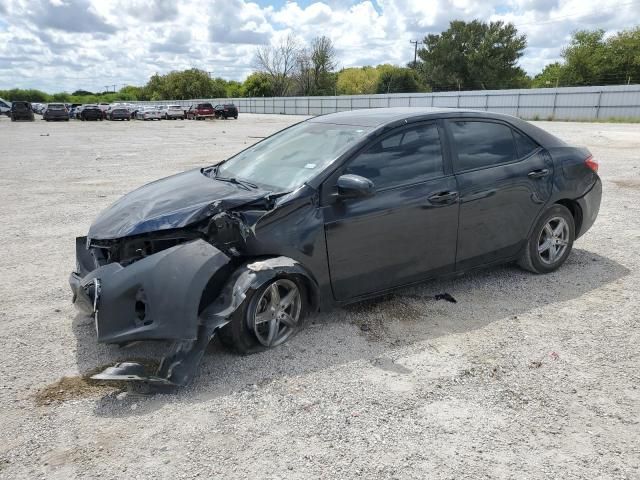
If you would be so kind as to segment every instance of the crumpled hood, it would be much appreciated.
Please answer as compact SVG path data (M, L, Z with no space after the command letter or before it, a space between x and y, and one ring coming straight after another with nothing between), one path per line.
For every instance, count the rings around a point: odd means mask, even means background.
M101 213L89 229L88 238L101 240L114 239L156 231L181 228L222 211L242 205L263 197L269 193L262 190L246 190L234 184L218 181L203 175L199 168L158 180L143 186L125 195Z

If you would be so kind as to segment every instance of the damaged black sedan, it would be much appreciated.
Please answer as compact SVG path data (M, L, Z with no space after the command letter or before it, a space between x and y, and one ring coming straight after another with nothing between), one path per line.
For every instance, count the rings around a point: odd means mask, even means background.
M135 380L164 385L184 385L191 379L207 345L217 333L226 344L245 354L281 345L301 328L309 313L375 296L401 286L478 267L513 261L538 274L554 271L568 258L574 240L591 228L600 207L601 187L596 162L586 149L574 147L526 122L506 115L451 109L392 108L343 112L309 119L268 137L222 163L159 180L127 194L99 215L86 236L76 240L77 267L70 279L75 305L94 317L98 342L122 344L143 340L169 340L172 346L153 375L135 363L118 364L95 377L103 379Z

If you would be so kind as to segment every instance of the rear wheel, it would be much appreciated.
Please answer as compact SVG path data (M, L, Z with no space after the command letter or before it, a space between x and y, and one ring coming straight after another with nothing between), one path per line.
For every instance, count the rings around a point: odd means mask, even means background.
M565 262L571 251L575 237L575 221L570 211L562 205L556 204L543 215L537 223L527 243L526 249L519 261L521 267L535 273L549 273L557 269Z
M306 291L300 281L294 277L280 277L272 280L256 290L250 290L244 303L236 312L231 322L220 330L220 338L224 344L243 354L259 352L281 345L298 332L303 326L307 311L307 302Z

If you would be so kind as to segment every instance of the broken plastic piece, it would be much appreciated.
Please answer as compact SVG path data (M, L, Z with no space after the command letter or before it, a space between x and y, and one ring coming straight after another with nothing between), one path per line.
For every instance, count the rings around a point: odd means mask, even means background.
M439 294L436 294L435 297L436 300L445 300L452 303L457 303L457 300L452 296L448 293L443 293Z

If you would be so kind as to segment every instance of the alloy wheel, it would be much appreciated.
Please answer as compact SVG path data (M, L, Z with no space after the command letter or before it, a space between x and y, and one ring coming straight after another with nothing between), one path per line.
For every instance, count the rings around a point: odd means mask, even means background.
M546 223L540 233L538 240L538 254L541 261L547 265L551 265L561 259L568 247L570 230L567 221L561 217L553 217Z
M258 300L254 311L250 313L250 325L257 339L263 346L274 347L284 342L295 330L299 323L302 307L302 298L298 287L295 282L288 279L277 279L264 290Z

